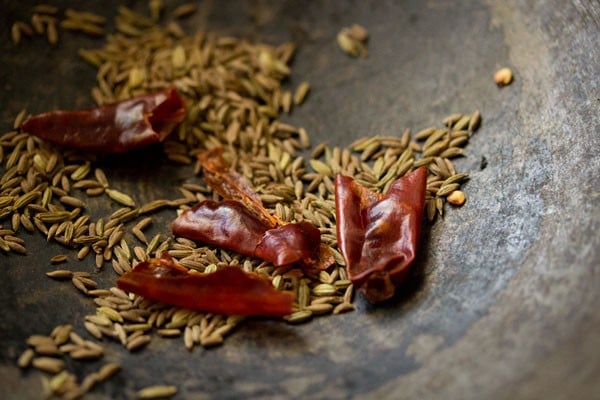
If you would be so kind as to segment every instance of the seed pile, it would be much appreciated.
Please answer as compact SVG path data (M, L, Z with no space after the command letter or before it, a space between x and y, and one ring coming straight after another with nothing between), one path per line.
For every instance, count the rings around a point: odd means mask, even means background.
M104 35L105 31L106 18L96 14L69 8L62 12L58 7L48 4L38 4L31 8L29 19L25 21L15 21L11 27L11 38L14 45L19 45L24 38L32 38L36 36L44 36L49 44L55 47L58 43L60 30L77 32L96 37ZM140 35L143 31L136 26L143 20L142 26L146 27L159 20L164 9L163 0L149 0L148 5L151 16L146 18L133 12L125 6L118 7L120 15L115 19L115 29L119 32L130 35ZM196 5L189 3L175 8L169 16L173 19L184 18L194 13L198 9ZM182 32L175 22L171 22L171 29ZM132 19L139 22L132 24Z
M76 375L65 370L66 362L70 363L74 360L98 360L103 356L104 348L94 341L84 339L75 332L71 324L56 326L50 335L32 335L27 340L28 347L20 356L17 361L18 366L24 368L33 367L52 376L43 380L45 392L48 396L53 395L66 399L73 399L78 398L93 388L97 384L105 381L120 371L121 367L118 363L105 363L96 371L88 375L78 383Z
M60 29L75 31L94 36L100 36L104 34L104 26L106 19L101 16L87 12L68 9L64 11L64 15L60 15L58 7L47 4L38 4L32 8L29 21L18 21L14 22L11 28L11 38L14 44L18 46L24 37L45 36L50 45L55 46L58 44Z
M301 323L322 315L337 314L353 310L353 287L345 272L343 259L337 248L333 177L339 173L353 176L360 184L385 193L393 181L423 164L428 168L426 207L429 221L444 213L445 202L460 205L466 200L459 188L469 175L457 172L451 159L465 155L463 148L480 123L480 113L450 115L441 126L424 129L412 136L408 129L400 136L369 136L342 148L321 143L313 147L308 161L301 152L312 147L307 130L282 122L279 117L304 101L311 87L304 81L294 90L284 89L294 51L292 42L274 46L231 37L220 37L207 33L185 34L173 18L162 27L157 21L164 10L160 1L149 1L149 18L120 6L116 24L117 33L108 37L100 49L81 49L78 55L98 69L96 86L91 90L92 99L102 104L175 86L186 101L189 112L177 131L163 144L165 158L176 164L195 165L195 173L179 189L179 194L169 199L152 199L137 205L133 197L112 186L105 172L96 166L96 157L57 148L18 130L27 113L23 111L16 117L12 131L0 136L0 162L3 166L0 181L0 251L7 253L26 253L25 242L20 236L23 231L38 232L64 246L65 252L48 261L62 268L46 273L52 280L67 281L95 303L96 310L81 322L93 340L83 340L69 327L70 342L56 342L56 331L42 342L49 345L51 339L59 351L48 355L30 337L29 346L17 363L23 368L32 366L50 374L49 392L67 398L76 398L118 371L114 363L80 381L66 370L62 357L96 360L104 355L98 340L113 340L132 352L141 350L156 336L181 339L186 348L219 346L243 319L192 311L153 302L114 287L100 289L93 277L107 263L118 276L130 270L139 262L167 251L177 262L193 271L208 272L233 265L269 278L276 288L295 292L294 312L285 318L290 323ZM261 261L172 236L167 229L149 238L145 235L157 211L168 208L178 213L207 198L220 199L202 180L196 154L218 146L226 148L225 157L235 169L252 183L268 210L287 222L308 220L320 229L323 243L329 245L337 263L325 271L311 274L293 266L277 267ZM92 196L120 206L111 214L92 219L87 203ZM191 14L196 6L186 4L171 12L174 19ZM168 386L157 386L138 393L139 397L176 390ZM71 264L72 253L88 270L72 271L63 266ZM78 17L98 26L103 24L91 14Z

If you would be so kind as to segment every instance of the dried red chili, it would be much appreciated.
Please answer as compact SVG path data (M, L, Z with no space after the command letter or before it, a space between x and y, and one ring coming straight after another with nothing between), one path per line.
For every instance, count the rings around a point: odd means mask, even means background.
M200 154L199 159L204 169L204 180L218 193L227 200L219 202L207 200L182 213L172 224L172 232L176 235L235 251L241 254L257 257L270 262L277 266L297 263L306 268L324 269L333 264L333 256L327 247L320 243L320 230L308 222L286 223L266 210L263 205L259 195L253 191L251 185L245 178L229 167L223 158L221 147Z
M199 154L198 159L202 166L204 181L225 199L237 200L245 205L247 209L271 227L273 227L284 224L282 220L271 214L265 209L259 196L253 189L250 182L227 164L222 155L223 151L223 147L217 147L213 149Z
M393 296L396 287L403 281L415 256L420 234L420 228L423 216L427 171L422 167L395 181L386 195L375 193L357 183L350 177L338 175L335 180L335 194L338 244L345 261L348 274L357 289L362 292L369 301L374 303L385 300Z
M151 300L190 309L214 313L233 315L260 316L275 316L280 317L291 314L294 296L291 292L286 292L275 289L269 280L261 278L257 275L245 272L237 267L226 267L209 274L197 273L191 273L185 268L175 264L169 256L158 259L151 259L140 263L131 271L124 273L117 281L117 286L126 291L137 294Z
M226 200L219 202L206 200L183 212L172 224L172 231L174 235L183 237L204 243L235 251L243 255L254 256L270 262L277 266L298 263L305 267L320 267L320 230L308 222L292 223L273 228L248 210L245 205L236 200Z
M83 150L110 153L119 153L164 140L179 123L184 119L186 111L185 104L175 89L168 89L161 92L140 96L119 102L105 105L95 108L79 110L55 110L30 117L21 125L24 131L53 143Z

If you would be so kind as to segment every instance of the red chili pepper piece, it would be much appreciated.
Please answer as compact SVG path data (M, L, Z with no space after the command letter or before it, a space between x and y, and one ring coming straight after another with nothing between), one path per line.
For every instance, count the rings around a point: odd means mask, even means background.
M319 250L320 236L320 231L309 222L291 223L276 228L272 228L253 214L241 203L235 200L226 200L219 202L206 200L183 212L172 224L172 231L174 235L235 251L241 254L257 257L270 262L277 266L298 263L308 267L317 266L320 256Z
M210 200L206 200L183 212L172 224L172 231L174 235L227 249L233 250L243 255L254 256L256 247L265 233L270 227L250 213L240 202L233 200L228 200L217 202Z
M352 178L338 175L335 180L337 228L338 245L345 260L349 278L371 303L385 300L393 296L395 289L407 275L409 266L415 257L423 215L427 174L426 168L422 167L397 180L392 184L388 193L384 195L374 193L357 183Z
M21 125L24 131L53 143L83 150L110 153L119 153L164 140L179 123L184 119L186 111L185 104L175 89L168 89L158 93L140 96L119 102L89 109L67 111L63 110L51 111L30 117Z
M239 174L227 164L222 155L223 151L223 147L217 147L197 155L203 169L203 180L225 199L237 200L244 204L249 210L272 227L282 225L283 221L271 214L264 208L261 198L253 189L250 182L246 178Z
M254 256L270 262L277 266L297 263L306 268L325 269L334 263L333 255L327 246L320 243L320 230L308 222L286 223L265 209L259 196L245 178L228 166L222 155L223 148L215 148L199 155L198 158L203 168L205 181L218 193L226 199L221 202L205 201L182 213L172 224L172 230L175 235L233 250L241 254Z
M299 262L305 266L312 266L319 261L320 231L313 225L307 222L285 224L281 227L267 230L256 247L255 254L258 258L269 261L278 266Z
M220 314L254 316L273 316L280 317L291 314L294 296L291 292L285 292L276 290L269 280L261 278L257 275L245 272L237 267L226 267L209 274L190 273L184 268L173 263L170 258L152 259L141 262L131 271L124 273L117 281L117 286L123 290L137 294L151 300L190 309Z

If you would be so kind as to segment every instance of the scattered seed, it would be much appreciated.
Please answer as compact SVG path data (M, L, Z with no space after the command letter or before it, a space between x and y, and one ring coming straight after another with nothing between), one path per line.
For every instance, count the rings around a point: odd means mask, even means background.
M213 334L200 338L200 344L204 347L212 347L220 345L223 343L223 337L219 335Z
M103 356L103 351L100 351L96 349L84 348L78 348L70 352L71 359L72 358L76 360L90 360L97 359Z
M453 190L450 194L446 196L446 200L450 203L457 206L463 206L466 200L465 194L462 191L458 190Z
M56 25L56 23L48 23L46 28L47 38L48 42L53 46L55 46L58 42L58 31Z
M95 324L91 322L85 321L84 326L88 332L98 339L102 339L102 333L96 324Z
M506 67L504 67L495 72L494 77L494 82L500 87L509 85L512 82L513 78L513 74L511 69Z
M361 25L355 23L353 24L352 24L348 31L348 35L352 37L352 38L361 42L364 42L368 40L369 36L367 29Z
M313 315L312 311L306 309L302 311L298 311L289 315L283 318L289 323L293 324L297 324L305 322L311 319L312 315Z
M442 184L442 185L438 190L436 194L438 197L442 197L447 195L458 189L461 185L457 183L451 183L449 184Z
M55 374L59 373L64 367L64 360L50 357L35 357L32 361L32 366L42 371L50 373Z
M129 351L135 351L145 346L151 341L151 337L146 335L142 335L135 338L127 342L126 347Z
M312 289L312 293L316 295L317 296L329 296L333 295L337 292L337 288L333 285L329 284L318 284Z
M122 205L130 207L134 207L135 203L133 199L129 196L117 190L106 188L104 190L109 197L113 200Z
M73 277L73 273L71 271L65 270L54 270L56 271L51 271L46 273L47 276L54 279L70 279Z
M309 83L305 81L306 82L303 82L299 85L294 93L293 98L294 104L299 105L303 103L310 89L310 87Z
M334 307L332 304L328 303L321 303L319 304L311 304L306 307L306 310L310 311L315 315L319 315L326 314L330 313L333 309Z
M136 396L139 399L152 399L165 398L174 396L177 392L177 386L159 385L152 385L154 386L149 386L141 389L137 391Z
M335 307L333 311L333 314L338 314L354 310L354 305L350 303L342 302Z
M340 48L347 54L353 57L365 57L369 54L366 46L366 42L368 38L368 33L365 28L355 23L351 28L342 28L337 36L337 42Z
M22 32L18 23L16 22L12 24L11 31L11 37L14 44L17 45L19 44L21 40L21 36Z
M31 363L35 355L35 353L32 348L28 348L20 355L17 361L17 365L21 368L27 368Z
M84 202L77 198L72 196L63 196L58 200L62 203L69 206L77 208L81 208L85 207L85 202Z
M13 124L13 129L17 129L20 128L21 125L25 119L27 113L26 109L24 109L20 111L15 118Z
M99 381L105 381L117 373L122 369L121 365L117 363L109 363L104 365L99 369L98 374Z
M196 12L197 11L197 7L195 4L191 3L186 3L177 7L171 14L173 18L182 18L190 15Z
M85 393L89 392L99 381L100 383L99 375L96 371L84 377L80 386L81 392Z
M64 325L60 325L56 327L53 331L51 335L53 337L55 345L59 346L65 343L70 339L70 335L72 331L73 326L70 324L66 324Z
M469 132L473 132L477 130L478 129L481 122L481 115L479 110L478 110L471 114L469 122L468 128L467 128Z
M59 255L57 255L51 258L51 260L50 260L52 264L58 264L67 261L67 255L61 254ZM49 276L51 275L46 274Z

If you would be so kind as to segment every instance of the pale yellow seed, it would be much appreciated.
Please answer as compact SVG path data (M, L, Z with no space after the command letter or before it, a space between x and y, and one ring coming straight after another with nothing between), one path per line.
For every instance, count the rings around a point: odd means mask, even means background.
M310 87L309 83L305 81L300 84L296 90L293 97L294 101L295 104L298 105L302 104L306 97L310 89Z
M466 199L464 192L463 192L459 190L455 190L446 197L446 199L449 203L457 206L461 206L465 203Z
M93 387L95 385L100 381L97 371L86 376L82 381L80 386L80 390L84 393L86 393L90 391Z
M161 12L164 6L163 1L161 0L149 0L149 4L148 4L150 11L152 19L155 22L159 20Z
M21 110L15 119L13 123L13 129L18 129L21 125L22 123L25 119L27 112L26 114L26 109L22 109L24 110Z
M32 348L28 348L21 354L17 361L17 365L21 368L27 368L31 363L35 355L35 353Z
M469 133L477 130L481 122L481 114L479 110L476 110L470 117L470 121L467 129L468 129Z
M366 28L361 25L355 23L349 28L348 32L348 35L357 40L362 42L366 42L368 40L369 34Z
M70 339L70 335L72 331L73 326L70 324L66 324L64 325L60 325L56 327L53 331L51 336L54 338L54 341L56 345L60 345L65 343Z
M333 295L337 292L337 288L333 285L329 284L317 284L312 290L313 294L317 296L329 296Z
M158 329L157 332L160 336L167 337L177 337L181 335L181 330L179 329Z
M306 311L307 310L311 311L314 315L319 315L326 314L332 311L334 307L332 304L328 303L320 303L322 304L316 303L318 304L312 304L306 307Z
M146 345L151 341L151 337L146 335L142 335L135 338L127 341L126 347L129 351L133 351L137 350Z
M360 52L360 42L354 39L344 30L343 30L337 34L337 42L340 48L347 54L353 57L359 56Z
M494 82L500 87L508 85L512 82L513 78L513 74L511 69L506 67L499 69L494 75Z
M104 381L106 380L121 370L121 365L117 363L109 363L104 365L100 368L98 372L98 376L100 381Z
M14 23L12 26L11 30L11 34L12 40L15 45L19 44L19 43L21 39L21 31L18 23Z
M56 375L50 380L49 385L52 391L54 392L61 388L65 383L69 377L70 375L68 371L64 370L62 371Z
M96 349L82 348L77 348L70 352L70 354L71 358L79 360L87 360L96 359L102 357L104 351L100 351Z
M97 312L101 315L105 316L108 318L113 321L119 322L123 322L123 319L119 312L114 309L107 307L98 307Z
M196 4L190 3L186 3L179 6L175 9L171 15L175 18L181 18L192 14L196 12L197 8Z
M135 206L135 203L133 199L129 196L117 190L107 188L105 191L110 198L120 204L131 207Z
M55 374L60 372L64 367L64 360L50 357L38 357L33 359L32 365L36 368L45 372L51 373Z
M172 64L175 69L179 69L184 67L186 63L186 56L185 49L181 46L176 46L173 50L171 56L171 60Z
M295 312L283 318L289 323L293 324L305 322L309 320L312 317L313 313L312 311L306 309L304 310Z
M174 396L177 392L177 387L170 385L155 385L149 386L144 388L137 391L136 396L139 399L153 399L164 398Z
M85 329L91 334L98 339L102 339L102 334L100 330L97 325L91 322L85 321L84 324Z
M137 67L133 67L129 72L128 82L128 86L133 89L138 87L141 86L145 79L145 73L144 69Z
M90 162L86 162L80 166L71 173L71 179L77 181L82 179L85 178L90 171L91 166Z
M31 346L38 347L36 346L46 345L50 345L54 344L54 341L51 337L43 335L32 335L27 338L26 343Z
M55 46L58 42L58 31L55 23L49 23L47 26L47 39L49 43L53 46Z
M73 273L71 271L65 270L54 270L56 271L51 271L46 273L47 276L54 279L70 279L73 277Z
M63 254L59 254L61 255L57 255L51 258L51 260L50 260L52 264L58 264L67 261L67 256Z
M315 159L311 159L309 162L310 166L319 174L327 176L333 176L333 172L330 166L319 160Z
M338 314L354 310L354 305L350 303L342 302L335 307L333 311L333 314Z

